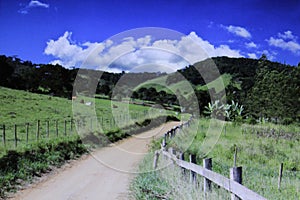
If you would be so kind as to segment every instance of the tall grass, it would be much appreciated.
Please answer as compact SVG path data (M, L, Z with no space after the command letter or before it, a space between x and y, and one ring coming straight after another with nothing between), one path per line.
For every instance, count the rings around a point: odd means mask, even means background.
M153 171L152 164L153 160L153 156L150 154L148 154L140 165L140 170L145 173L138 174L134 180L131 185L132 196L137 200L147 199L148 200L168 199L173 200L188 200L195 199L199 200L210 199L218 199L223 200L230 199L230 194L224 190L215 188L210 192L205 194L202 190L203 184L203 179L198 176L196 185L190 184L189 179L189 172L183 173L182 169L175 165L167 159L162 156L160 157L158 167L159 170Z
M213 170L225 176L229 177L229 170L233 165L233 160L235 148L237 148L237 165L243 167L243 185L263 196L269 199L300 199L300 153L299 128L297 125L283 126L268 124L264 126L254 126L226 123L221 134L217 133L208 133L209 126L215 132L217 125L211 122L207 119L202 119L193 123L191 127L177 134L175 138L167 142L168 146L185 152L185 158L188 158L188 154L197 154L197 164L202 165L202 159L205 157L211 157L213 160ZM277 189L279 167L282 162L284 165L283 176L280 190ZM216 143L211 150L207 151L205 141L213 141L206 138L208 137L214 138ZM176 182L181 176L175 175L171 180L175 181L174 187L180 187L181 182ZM224 199L223 192L216 192L214 199ZM266 134L260 134L261 130L269 131L274 128L272 135ZM291 133L292 137L286 137L280 136L284 132ZM183 188L179 190L182 192L189 189ZM166 192L173 191L170 187ZM192 197L189 199L198 199L198 197ZM162 178L163 174L158 176ZM163 181L169 180L164 178Z

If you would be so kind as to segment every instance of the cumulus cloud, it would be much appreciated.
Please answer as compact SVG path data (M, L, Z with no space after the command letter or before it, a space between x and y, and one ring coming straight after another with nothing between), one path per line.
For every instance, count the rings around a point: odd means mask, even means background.
M107 40L99 43L95 42L87 42L83 44L77 44L71 41L72 33L67 31L56 40L49 40L44 51L45 55L52 55L55 59L52 63L60 64L66 67L80 67L92 68L109 71L118 72L123 70L128 71L161 71L172 72L185 66L205 59L209 57L219 56L238 57L242 57L239 50L235 50L226 45L215 46L200 37L194 32L182 37L177 40L164 39L154 40L152 36L148 35L139 38L127 37L120 41ZM146 66L157 66L157 67L146 70Z
M31 0L25 7L21 8L18 12L22 14L29 14L27 13L31 10L30 9L37 7L48 8L51 6L49 4L43 3L39 1L35 0Z
M256 55L261 55L258 57L262 57L260 56L264 54L267 56L267 59L272 61L273 59L274 61L277 55L277 52L273 51L265 50L261 50L263 51L258 51L257 50Z
M256 54L254 53L248 53L248 57L253 59L257 59L258 58Z
M249 48L257 48L257 45L253 42L248 42L250 43L245 43L246 47Z
M282 35L282 33L278 33L278 37L284 39L296 40L297 38L297 37L293 35L292 31L288 30L289 31L285 31Z
M221 27L225 28L227 31L241 37L246 38L251 38L251 34L250 33L247 29L243 28L244 27L229 25L231 26L224 26L222 25Z
M266 40L270 46L272 46L280 48L284 50L287 50L297 54L300 53L300 45L297 41L297 37L293 35L291 31L287 31L282 34L283 33L278 33L278 37L270 37L270 38Z

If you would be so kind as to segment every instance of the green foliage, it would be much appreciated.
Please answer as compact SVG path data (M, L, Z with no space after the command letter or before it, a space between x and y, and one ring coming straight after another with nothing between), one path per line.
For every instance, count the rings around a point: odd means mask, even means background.
M264 67L259 70L255 78L255 83L249 94L247 103L248 105L247 110L249 114L256 118L264 118L268 121L271 121L277 123L290 123L291 119L294 119L294 121L299 120L298 116L300 111L300 100L299 96L300 92L300 83L299 85L300 72L298 68L292 69L286 69L282 71L274 70L270 71L270 70Z
M89 70L81 70L81 75L77 76L79 82L85 83L88 76L93 74L93 80L98 81L96 92L119 100L126 98L133 92L133 99L137 98L156 102L160 104L178 104L178 98L182 98L185 102L190 102L189 97L194 89L198 99L199 108L201 112L208 102L206 94L199 91L214 90L216 95L221 95L220 90L224 85L226 90L227 102L233 100L245 106L244 114L257 120L263 118L268 121L287 124L293 122L300 122L300 109L299 105L300 83L300 71L299 67L295 67L275 62L270 62L264 54L259 59L217 57L212 59L220 71L221 77L215 79L214 73L210 74L209 68L213 64L211 60L202 61L186 67L174 73L168 75L160 73L122 73L116 74L105 72ZM50 94L54 96L66 97L70 97L73 89L72 85L77 75L78 69L66 69L59 65L55 65L43 64L39 65L13 57L8 57L1 55L0 60L1 69L0 85L12 88L25 90L37 93ZM90 94L93 92L87 84L82 84L82 90ZM207 74L206 83L198 71L207 70ZM141 87L146 88L146 90L137 92ZM117 95L112 97L113 89ZM177 95L177 88L182 93ZM11 118L17 117L12 112ZM194 105L191 105L191 110L195 109ZM101 76L101 80L97 79ZM221 82L225 84L217 84ZM115 87L120 82L117 87Z
M40 176L44 173L50 170L50 166L60 166L67 160L73 159L81 155L87 151L78 137L69 137L71 138L58 139L50 140L46 142L39 143L33 144L23 149L16 150L12 150L8 151L5 155L0 158L0 173L1 177L0 182L0 198L4 198L7 192L15 190L17 186L27 181L29 181L35 176Z
M226 135L224 131L214 147L205 157L212 157L213 161L213 170L228 177L229 168L233 166L233 158L235 146L237 148L237 166L243 166L243 184L250 189L260 194L268 199L299 199L300 195L299 191L300 187L299 181L300 175L300 159L299 155L300 147L299 126L292 125L286 126L270 124L252 126L246 124L237 126L227 121L226 126ZM186 149L186 156L190 153L197 154L199 158L203 156L202 148L204 139L210 136L207 131L211 124L208 119L203 119L193 125L190 129L185 131L174 138L169 145L178 150ZM282 189L280 193L277 189L277 185L278 169L282 161L284 164L284 173L282 183ZM194 139L191 145L187 148L185 143L188 141L187 137ZM197 128L193 126L198 126L198 131L196 136L191 135ZM201 166L201 158L197 162Z
M146 173L142 173L138 174L136 178L133 181L130 186L130 189L133 193L133 198L137 200L145 199L146 200L157 200L162 199L159 197L163 197L169 191L169 187L167 183L157 171L152 171L151 166L152 168L152 164L153 158L149 153L140 165L139 168L141 172L147 171Z
M285 126L267 123L263 126L258 124L254 126L247 124L236 126L230 122L226 122L226 135L223 128L223 133L212 150L205 155L203 155L204 140L214 134L206 132L209 128L213 128L217 124L212 124L206 118L192 123L190 127L177 134L176 137L168 141L168 147L173 147L176 151L185 150L185 158L187 159L189 154L197 154L197 164L202 166L202 158L210 156L213 160L213 171L229 177L229 170L233 165L233 155L237 147L237 165L243 167L243 185L263 196L268 199L299 199L300 195L300 186L299 182L300 174L300 159L299 155L300 147L299 143L300 139L299 134L300 130L299 126L291 125ZM193 190L194 187L183 177L181 171L172 166L169 166L155 172L139 174L133 182L132 192L139 199L146 199L147 195L152 194L157 194L160 188L164 188L160 195L166 198L173 199L201 199L203 193L200 179L199 187L196 187L196 191ZM230 194L219 188L213 188L212 192L207 195L213 195L207 199L230 199ZM152 168L153 157L147 156L142 163L140 171L146 171ZM283 175L280 192L277 188L278 174L278 170L281 162L284 163ZM142 184L141 180L145 180L146 184ZM159 160L163 160L163 155ZM196 135L193 134L198 130Z
M236 104L232 99L231 104L223 104L218 100L214 101L216 102L210 103L210 101L206 107L205 105L205 108L204 113L214 118L217 117L224 116L227 120L237 122L241 122L243 119L243 113L244 109L243 105L239 105L237 101Z

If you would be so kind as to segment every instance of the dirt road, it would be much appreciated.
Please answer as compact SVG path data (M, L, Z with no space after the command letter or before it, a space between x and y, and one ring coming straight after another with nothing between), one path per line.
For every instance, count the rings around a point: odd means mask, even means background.
M88 199L91 200L119 200L130 199L128 189L131 179L137 171L138 164L144 156L148 149L147 145L149 144L153 137L157 137L160 136L168 130L180 123L178 122L170 122L159 127L127 139L121 141L108 147L99 150L92 153L86 159L75 161L72 166L65 169L54 175L50 176L44 181L35 185L32 187L19 192L13 199L18 200L80 200Z

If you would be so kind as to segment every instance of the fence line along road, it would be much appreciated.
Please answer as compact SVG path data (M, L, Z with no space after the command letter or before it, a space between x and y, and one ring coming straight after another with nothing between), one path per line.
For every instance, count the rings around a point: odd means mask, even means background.
M161 146L162 146L161 150L155 152L154 157L153 166L156 170L158 163L160 153L174 162L173 163L180 167L185 171L187 170L190 171L190 183L196 184L196 174L202 176L204 181L203 188L204 193L205 193L211 190L211 182L212 182L218 185L231 193L231 200L237 200L241 199L244 200L265 200L267 199L253 191L242 185L242 167L236 167L230 168L230 179L222 175L212 171L212 159L208 158L203 160L203 167L196 164L196 160L194 155L190 155L190 162L184 161L184 157L182 152L176 155L174 148L169 148L169 151L166 150L166 139L175 137L176 132L177 129L181 130L184 126L189 126L193 118L190 118L187 122L179 126L172 129L165 134ZM177 156L180 158L178 160ZM182 174L187 174L186 172Z
M210 170L204 168L204 167L182 160L178 159L175 155L164 150L159 151L159 152L170 159L172 159L176 165L184 169L198 174L204 178L216 184L235 195L236 197L235 197L231 199L236 199L238 196L240 199L247 200L265 200L267 199L244 186L237 182L237 181L230 179ZM234 171L237 167L233 168L231 168L231 171ZM155 158L155 164L159 158ZM157 157L158 157L159 153L156 153Z

